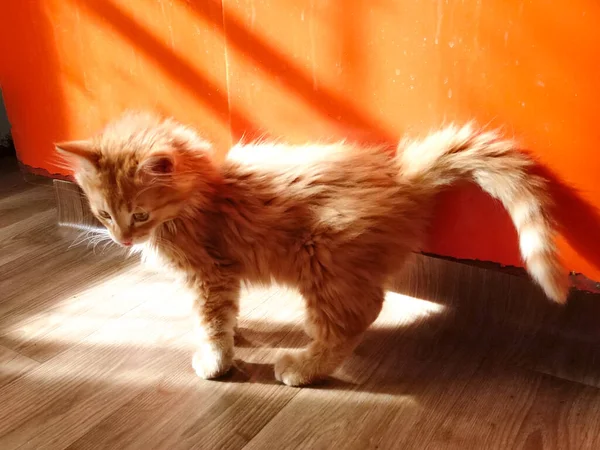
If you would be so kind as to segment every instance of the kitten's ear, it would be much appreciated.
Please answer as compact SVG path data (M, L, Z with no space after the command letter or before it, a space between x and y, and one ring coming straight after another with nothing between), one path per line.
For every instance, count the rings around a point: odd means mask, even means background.
M148 176L163 176L171 174L175 169L175 156L167 152L158 152L150 155L141 162L138 168L138 172Z
M55 144L56 151L71 161L77 164L82 168L87 169L96 169L100 158L100 154L90 141L82 140L78 141L71 141Z

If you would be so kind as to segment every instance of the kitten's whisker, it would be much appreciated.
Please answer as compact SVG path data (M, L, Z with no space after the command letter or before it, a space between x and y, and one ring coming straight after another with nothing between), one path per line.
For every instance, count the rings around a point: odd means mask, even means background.
M92 244L97 241L102 241L110 238L105 230L101 229L89 228L91 229L85 229L79 233L79 234L69 246L69 249L83 244L87 242L88 246Z
M102 246L101 254L103 254L106 250L109 245L111 245L111 242L113 241L106 241L104 244L103 248Z
M88 236L89 231L87 232L83 231L85 232L80 232L76 238L74 240L69 246L68 249L70 249L85 242L88 237L87 234Z

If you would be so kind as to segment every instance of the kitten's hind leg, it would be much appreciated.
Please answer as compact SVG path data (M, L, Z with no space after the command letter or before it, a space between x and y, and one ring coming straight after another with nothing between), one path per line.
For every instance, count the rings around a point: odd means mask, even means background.
M193 357L192 364L195 371L199 377L206 379L216 378L228 372L233 364L234 350L234 337L239 307L239 283L232 281L214 283L198 282L192 285L197 295L194 304L197 323L197 332L199 340L198 349Z
M275 364L275 378L288 386L298 386L307 385L324 378L334 372L353 351L359 343L365 330L370 326L380 313L384 298L384 291L379 287L364 285L359 288L347 286L330 286L317 292L303 292L307 306L306 330L313 341L301 352L284 354Z

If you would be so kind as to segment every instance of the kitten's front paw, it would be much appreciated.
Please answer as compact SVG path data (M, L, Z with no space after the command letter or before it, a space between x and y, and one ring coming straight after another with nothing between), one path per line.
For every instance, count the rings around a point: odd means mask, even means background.
M294 354L286 353L276 361L274 369L275 375L277 380L289 386L299 387L310 384L317 379L314 372L311 362L304 353Z
M231 369L233 362L233 350L229 351L217 348L215 346L208 344L204 344L194 355L192 361L192 365L197 375L204 379L214 379L226 374Z

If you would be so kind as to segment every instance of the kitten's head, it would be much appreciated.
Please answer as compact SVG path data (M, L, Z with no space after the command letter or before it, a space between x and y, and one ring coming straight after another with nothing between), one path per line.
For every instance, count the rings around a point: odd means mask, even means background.
M199 138L194 131L170 119L164 120L147 113L128 113L106 127L102 133L88 140L67 142L56 144L57 151L65 157L75 172L75 179L88 198L93 213L107 228L114 241L124 246L129 246L147 241L158 226L176 218L192 204L202 204L203 195L208 195L216 170L210 159L210 144Z

